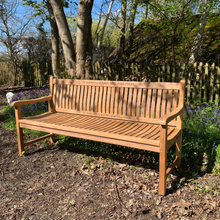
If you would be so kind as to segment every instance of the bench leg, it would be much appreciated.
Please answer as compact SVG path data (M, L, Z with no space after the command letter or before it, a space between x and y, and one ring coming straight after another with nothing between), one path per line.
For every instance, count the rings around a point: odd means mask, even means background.
M182 149L182 132L181 130L178 138L176 142L176 157L178 157L178 160L177 167L179 167L181 163L181 159Z
M167 156L167 140L166 142L167 136L167 126L162 125L161 128L161 137L160 144L159 167L159 194L161 195L165 195L166 193L166 174Z
M51 143L55 143L55 134L49 133L52 134L52 137L50 137L50 141Z
M24 141L23 132L23 128L20 128L18 125L17 128L17 132L18 146L19 155L22 156L23 154L22 153L24 150Z
M167 157L167 153L166 151L162 152L164 151L160 152L159 165L159 194L161 195L165 195L166 193L166 171Z

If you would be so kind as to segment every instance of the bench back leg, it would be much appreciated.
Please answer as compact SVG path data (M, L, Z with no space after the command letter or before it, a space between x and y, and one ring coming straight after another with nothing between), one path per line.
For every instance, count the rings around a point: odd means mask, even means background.
M179 167L181 163L181 159L182 149L182 130L181 130L177 140L176 143L176 157L178 157L177 167Z
M55 134L51 133L49 133L53 136L50 137L50 141L51 143L55 143Z
M166 174L167 156L166 140L167 132L167 128L166 126L162 126L161 135L160 146L159 163L159 194L161 195L165 195L166 193Z

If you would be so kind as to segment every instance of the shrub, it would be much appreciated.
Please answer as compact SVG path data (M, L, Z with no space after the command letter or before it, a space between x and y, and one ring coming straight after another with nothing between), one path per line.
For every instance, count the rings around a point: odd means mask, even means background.
M191 104L186 105L183 122L183 157L187 157L187 161L191 161L195 164L205 163L204 159L204 155L206 155L208 164L214 164L214 158L216 155L216 151L220 146L220 131L219 133L220 125L220 109L213 103L203 103L192 108Z
M47 102L43 102L31 104L21 106L22 113L22 117L26 117L36 115L41 114L48 111L48 102L46 101ZM12 100L12 101L25 100L35 99L41 97L50 95L49 94L49 89L47 88L43 88L35 91L25 92L21 92L16 95ZM15 122L15 118L14 107L12 107L9 105L5 107L3 111L6 123L4 125L5 128L14 129L16 128Z

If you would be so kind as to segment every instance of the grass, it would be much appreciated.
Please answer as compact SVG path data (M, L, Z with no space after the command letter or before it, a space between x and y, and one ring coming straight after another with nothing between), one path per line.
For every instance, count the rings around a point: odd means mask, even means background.
M183 124L183 139L182 162L189 170L193 170L196 172L203 172L208 169L212 169L213 173L218 174L220 173L220 134L219 130L220 128L220 108L213 103L200 103L193 107L189 104L185 104L185 110ZM82 139L72 138L60 135L58 137L59 143L66 147L66 150L73 151L73 149L78 152L100 157L101 156L111 160L119 160L123 162L134 164L143 163L154 164L158 164L159 155L156 153L130 148L92 141ZM47 102L42 102L44 103L30 104L22 107L22 117L25 117L40 114L48 110L48 106ZM48 95L49 93L48 87L36 91L20 93L15 97L13 101L24 99L32 99ZM3 111L5 118L4 128L16 130L14 114L14 108L10 106L6 106ZM173 146L168 153L168 161L172 161L175 157L175 149ZM37 136L41 136L46 133L25 129L25 132Z

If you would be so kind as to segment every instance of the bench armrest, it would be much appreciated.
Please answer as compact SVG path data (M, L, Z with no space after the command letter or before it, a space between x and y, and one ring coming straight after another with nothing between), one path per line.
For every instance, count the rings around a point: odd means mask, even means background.
M175 118L182 113L183 113L184 109L184 107L180 107L176 109L166 115L165 115L159 119L159 124L164 125L166 125Z
M42 97L34 99L29 100L25 100L15 101L10 104L10 105L14 107L17 106L25 105L33 103L48 101L52 100L52 96L45 96L47 97Z

